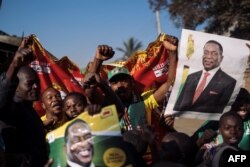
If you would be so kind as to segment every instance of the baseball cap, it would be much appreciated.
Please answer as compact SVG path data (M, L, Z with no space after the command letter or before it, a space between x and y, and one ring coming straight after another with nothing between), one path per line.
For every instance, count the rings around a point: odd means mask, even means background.
M114 76L121 75L121 74L131 76L127 68L121 67L117 67L108 72L108 80L112 79Z

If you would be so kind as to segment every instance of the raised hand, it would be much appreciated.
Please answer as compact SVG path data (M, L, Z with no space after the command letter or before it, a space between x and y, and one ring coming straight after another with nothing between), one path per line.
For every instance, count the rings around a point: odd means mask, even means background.
M93 62L90 63L89 65L90 65L87 71L93 73L99 73L100 69L102 65L102 62L110 59L113 57L115 52L114 53L113 48L107 45L98 45Z
M115 52L114 53L113 48L107 45L98 45L98 48L97 46L95 57L96 59L104 61L110 59L114 56Z
M29 39L28 37L25 37L22 41L16 53L15 54L15 55L12 62L14 66L15 67L19 67L27 65L32 61L34 60L34 56L32 50Z
M164 47L170 51L176 51L177 50L177 46L173 44L168 41L163 41L163 43Z
M165 124L169 129L173 129L175 119L174 115L164 115L164 120Z

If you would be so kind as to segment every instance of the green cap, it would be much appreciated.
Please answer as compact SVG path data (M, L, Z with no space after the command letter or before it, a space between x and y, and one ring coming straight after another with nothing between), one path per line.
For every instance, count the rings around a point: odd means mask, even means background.
M131 76L127 68L121 67L117 67L108 72L108 80L112 79L113 77L118 75L123 74Z

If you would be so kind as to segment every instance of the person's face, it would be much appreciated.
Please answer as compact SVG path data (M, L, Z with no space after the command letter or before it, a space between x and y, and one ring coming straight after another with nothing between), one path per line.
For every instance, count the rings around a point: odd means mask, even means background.
M79 114L83 112L85 106L81 100L78 97L72 96L69 97L68 96L66 100L65 98L64 107L64 111L69 118L74 118L78 116Z
M50 88L44 92L42 96L42 102L43 108L47 111L45 112L57 114L62 112L62 101L61 97L60 92L55 89L51 88Z
M241 140L243 133L243 127L242 125L238 119L232 116L227 116L229 117L224 118L222 122L221 127L219 129L221 134L223 138L224 143L228 143L226 144L231 145L237 147L238 144Z
M223 56L222 56L218 45L214 43L209 43L205 44L205 45L203 49L203 65L206 71L212 70L213 69L219 66L223 58Z
M126 75L118 75L114 77L109 81L110 83L111 89L117 94L122 101L126 101L126 102L130 101L130 99L132 96L133 86L133 82L131 77Z
M237 113L242 119L243 120L244 120L249 116L250 112L250 104L243 104L245 105L241 106L237 112Z
M40 83L39 79L37 75L33 73L22 73L19 78L19 81L18 86L16 92L16 96L24 100L31 101L35 101L39 99L40 87Z
M92 135L89 129L87 128L82 124L77 123L70 128L69 129L69 138L67 143L66 144L66 151L68 159L71 161L84 166L91 163L93 156L93 142Z

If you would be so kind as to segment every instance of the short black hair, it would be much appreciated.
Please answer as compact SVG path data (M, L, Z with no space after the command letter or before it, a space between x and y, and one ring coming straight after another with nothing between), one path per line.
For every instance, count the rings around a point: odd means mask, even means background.
M160 155L160 159L169 161L182 163L187 164L191 163L190 159L192 151L192 141L190 137L186 133L180 132L169 132L171 133L167 133L163 138L161 142Z
M41 94L41 100L43 100L44 93L48 91L49 89L53 89L59 93L61 97L60 91L52 86L53 85L49 85Z
M236 112L232 111L228 111L228 112L223 113L220 118L219 121L219 129L221 127L224 120L228 117L233 117L237 119L240 123L243 128L243 120L242 119Z
M23 74L30 74L36 76L38 78L37 72L32 68L28 66L24 66L20 67L20 69L18 71L17 76L20 81L23 77Z
M68 93L65 97L63 101L63 106L65 102L68 98L73 96L79 99L80 99L80 101L84 104L82 105L87 105L87 100L85 96L81 93L77 92L72 92Z
M217 41L215 40L210 40L206 42L206 44L211 43L215 44L219 46L219 49L221 53L222 56L223 52L223 48L221 44Z
M250 104L250 95L248 91L249 90L244 89L246 88L241 88L234 102L231 107L231 111L239 111L242 106L244 106L244 104Z

